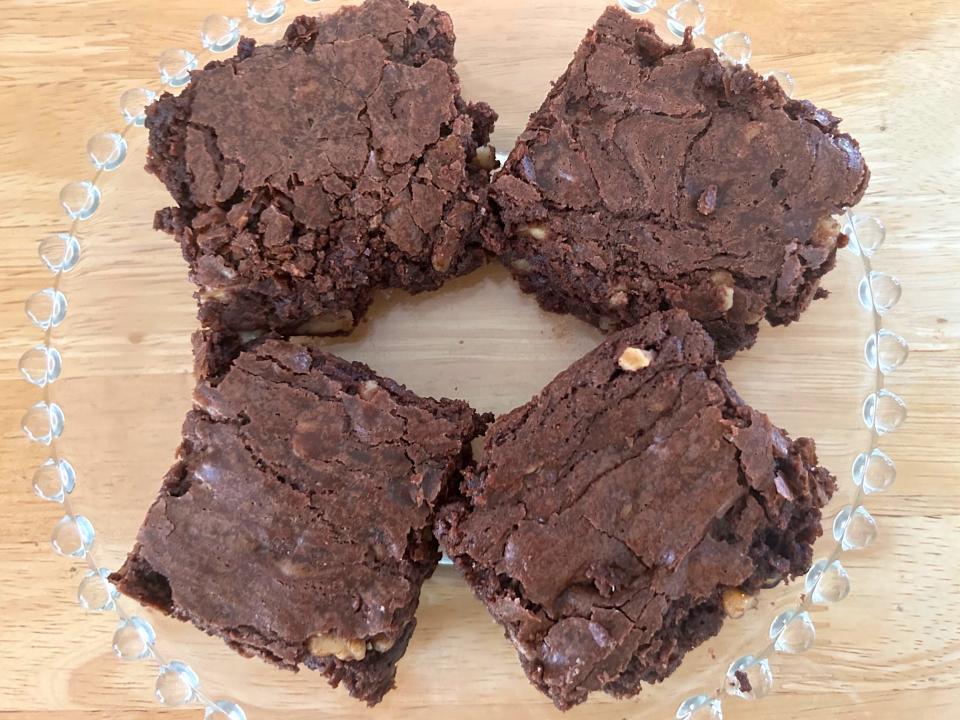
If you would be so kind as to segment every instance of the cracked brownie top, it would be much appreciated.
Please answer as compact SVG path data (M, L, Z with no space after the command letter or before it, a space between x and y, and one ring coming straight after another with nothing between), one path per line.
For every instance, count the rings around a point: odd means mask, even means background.
M722 358L751 345L764 316L775 325L795 321L819 291L819 279L834 266L837 247L846 242L831 215L860 201L870 176L854 140L838 131L839 119L807 102L787 99L776 81L762 79L748 68L722 64L712 50L694 48L690 34L679 46L662 42L649 22L634 20L619 9L609 8L583 41L570 65L531 120L490 191L494 220L486 231L488 244L547 309L575 314L607 331L627 327L651 312L672 307L685 309L711 332Z
M462 99L453 54L455 37L450 17L432 6L400 0L371 0L329 15L297 18L277 45L258 47L244 39L235 58L206 65L179 96L165 95L147 111L150 142L148 169L162 180L179 205L157 213L156 226L177 235L196 285L202 323L209 328L238 332L270 329L318 334L350 330L366 310L376 287L399 287L412 292L435 289L448 277L467 272L483 261L479 234L480 210L494 159L486 145L496 116L486 104L469 105Z
M187 415L178 462L169 472L125 565L111 578L124 593L219 636L244 655L257 655L289 669L304 664L325 673L335 685L342 680L354 696L375 704L392 685L396 666L413 630L420 588L440 558L431 530L434 508L469 457L469 441L483 430L484 422L464 402L421 398L394 381L377 376L368 367L287 342L269 340L240 355L223 377L200 383L195 394L196 408Z
M438 539L517 647L522 664L532 682L563 709L583 701L594 689L625 697L639 691L641 681L658 682L675 669L685 653L720 629L725 590L755 592L761 585L805 572L811 563L813 541L820 535L820 509L834 492L834 478L818 464L812 440L793 440L736 395L715 359L713 341L684 311L650 315L634 328L616 334L556 378L529 403L499 418L488 430L476 468L467 472L461 498L441 510L437 522Z

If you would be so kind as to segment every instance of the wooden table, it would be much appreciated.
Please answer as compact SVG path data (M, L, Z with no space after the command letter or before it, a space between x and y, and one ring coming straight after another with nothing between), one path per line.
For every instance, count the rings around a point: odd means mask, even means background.
M960 62L960 6L951 0L836 2L832 0L713 0L709 27L749 31L764 67L785 66L798 78L798 91L839 112L862 143L873 170L872 205L881 208L891 234L879 263L902 278L907 292L889 320L908 337L913 350L909 363L895 377L895 388L909 401L910 422L885 445L898 464L900 482L889 492L870 501L883 533L876 545L848 562L855 593L818 620L823 642L805 658L811 675L785 683L774 696L758 704L727 702L726 717L928 719L957 717L960 703L960 394L960 142L960 95L955 74ZM126 2L118 0L7 0L0 11L0 282L0 478L0 716L11 720L199 717L199 710L159 710L150 692L155 672L148 664L118 664L109 651L112 621L84 615L76 606L75 589L83 569L51 554L46 540L60 510L33 497L28 486L36 461L18 431L19 417L38 395L16 372L17 357L38 337L23 316L23 299L46 281L36 258L36 241L57 217L56 195L63 182L82 170L82 142L95 131L117 126L116 99L122 90L155 78L153 59L166 47L195 42L194 29L207 11L241 14L241 0ZM602 3L582 0L448 0L461 37L461 72L468 95L493 99L517 93L540 98L549 79L558 73L556 46L571 49ZM493 652L504 662L490 668L488 701L450 708L457 717L555 717L533 691L525 691L516 666L477 606L449 604L464 593L452 576L442 576L431 591L430 602L486 638L462 653ZM371 713L345 701L327 707L325 717L429 717L430 683L456 684L458 678L415 672L396 702ZM587 705L572 716L668 717L673 711L669 702L646 705L637 703ZM509 686L520 700L513 707L498 703L498 688ZM813 337L805 351L812 359L830 352ZM519 110L503 118L503 127L519 127L525 114ZM277 717L319 717L285 709ZM457 648L436 663L450 668ZM185 332L168 342L185 348Z

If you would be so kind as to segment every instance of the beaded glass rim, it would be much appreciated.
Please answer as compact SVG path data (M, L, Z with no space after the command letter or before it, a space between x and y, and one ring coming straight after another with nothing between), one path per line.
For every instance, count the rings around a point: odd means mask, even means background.
M85 562L88 569L77 590L78 603L87 611L116 613L118 624L113 637L113 651L122 660L150 660L157 665L156 697L169 706L201 705L207 718L246 719L245 711L233 701L212 698L202 689L198 675L186 664L161 653L151 623L121 607L118 591L108 582L109 571L99 565L94 548L95 531L88 518L74 512L70 497L76 482L76 472L57 444L65 423L64 411L53 399L51 387L61 374L62 355L52 342L52 331L66 319L67 299L61 289L61 278L80 261L79 228L97 212L101 197L100 180L126 160L128 135L145 125L145 109L158 95L151 89L135 87L119 98L125 125L120 132L106 132L91 136L86 149L95 171L90 179L66 184L60 192L60 202L70 223L69 230L40 239L38 253L52 275L51 285L29 296L24 307L29 320L43 333L41 341L23 353L18 366L26 380L39 388L42 398L27 411L20 425L29 440L48 448L48 456L33 475L33 489L39 497L62 505L64 514L54 527L50 543L57 554ZM804 578L803 590L794 605L772 619L767 645L733 660L716 688L683 699L675 714L676 720L720 720L727 696L756 701L772 692L775 683L768 659L775 654L800 654L814 645L816 630L809 611L815 606L841 602L850 593L850 581L841 561L843 554L870 546L877 538L877 523L864 505L868 495L889 489L896 477L895 463L879 448L883 436L898 429L906 418L905 400L886 388L887 377L905 363L910 350L905 339L884 327L884 314L896 305L902 293L898 278L873 269L873 258L885 240L886 230L880 218L848 211L839 219L850 240L848 250L859 258L861 277L857 291L859 303L871 313L873 328L864 345L865 361L874 372L874 386L863 402L862 418L870 433L869 445L854 460L851 474L854 488L849 502L836 515L831 529L835 543L831 552L815 562ZM233 50L242 34L253 35L257 27L277 22L287 14L286 0L246 0L246 19L212 15L203 20L200 32L202 50L169 49L158 57L161 86L177 88L187 84L200 59ZM682 0L663 10L656 0L618 0L621 7L633 16L652 15L664 20L671 33L681 39L687 26L701 42L709 44L726 63L747 64L752 56L752 38L737 30L714 37L706 32L706 11L700 0ZM775 78L788 96L793 92L793 78L784 71L770 71L764 77ZM319 0L302 0L309 5Z

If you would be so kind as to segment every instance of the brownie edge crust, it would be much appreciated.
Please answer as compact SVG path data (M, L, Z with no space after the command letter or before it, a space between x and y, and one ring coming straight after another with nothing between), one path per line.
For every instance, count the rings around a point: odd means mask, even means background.
M461 401L422 399L397 383L377 375L366 366L287 342L269 340L242 353L223 376L200 383L183 429L183 445L123 567L110 578L122 593L221 638L243 656L257 656L286 669L307 666L324 674L334 686L343 682L353 696L375 705L393 685L397 664L413 632L421 585L433 571L440 556L431 531L435 510L470 459L470 441L485 428L485 420Z
M718 632L724 617L724 593L754 593L767 584L803 574L811 565L813 541L821 534L821 510L835 489L834 478L818 464L812 439L793 440L738 397L714 356L714 343L682 310L650 315L637 326L616 334L556 378L533 401L499 418L488 430L476 468L467 472L459 498L440 510L435 528L441 545L515 645L528 679L563 710L582 702L596 689L622 698L638 693L642 682L660 682L677 668L684 654Z

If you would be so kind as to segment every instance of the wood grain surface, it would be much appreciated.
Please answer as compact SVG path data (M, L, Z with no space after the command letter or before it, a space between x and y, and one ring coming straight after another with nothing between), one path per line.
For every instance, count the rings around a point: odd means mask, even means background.
M761 703L726 702L726 718L856 718L929 720L960 717L960 206L960 89L960 8L955 1L710 0L711 30L741 29L753 36L757 68L787 67L797 79L797 93L835 110L861 142L874 174L867 206L884 217L890 236L876 263L904 280L904 298L886 320L910 340L912 355L890 384L909 401L909 422L883 443L898 465L898 483L869 503L882 531L877 544L848 560L854 590L847 602L817 613L818 647L801 658L777 659L778 692ZM65 181L90 175L81 148L91 133L118 127L117 97L128 87L156 83L155 57L167 47L197 47L197 26L208 12L242 14L242 1L3 0L0 4L0 495L0 717L11 720L200 717L199 709L163 710L153 697L154 666L116 662L109 648L115 620L79 610L75 591L84 569L51 554L47 537L61 510L32 496L28 483L42 454L22 440L18 418L39 396L16 371L17 357L39 338L22 313L24 298L50 281L35 255L38 238L63 225L55 197ZM89 268L70 281L71 314L61 336L69 371L60 387L83 484L100 488L95 498L78 494L117 536L102 541L104 563L119 561L175 445L178 421L189 401L190 293L174 246L144 230L164 194L154 186L128 184L120 173L89 248ZM238 696L260 717L307 718L559 717L525 682L510 648L452 572L440 571L425 591L417 636L400 670L398 690L371 712L313 677L274 674L188 629L157 619L163 640L203 664L211 693ZM417 391L459 393L486 409L501 411L522 400L597 338L575 322L543 316L493 267L453 285L439 304L423 298L380 299L371 326L337 347L409 382ZM796 432L813 433L842 481L849 484L849 461L865 440L855 421L864 373L859 353L866 321L835 296L794 328L764 331L757 348L731 364L731 372L746 396ZM487 99L502 112L497 141L508 146L603 5L601 0L446 0L459 32L459 69L468 97ZM598 698L568 715L577 718L671 718L677 701L709 675L683 669L678 678L627 703ZM750 621L751 641L739 641L735 628L691 657L691 667L722 667L728 650L756 645L763 621ZM848 261L827 284L850 293L852 267ZM337 4L329 0L307 6L326 11Z

